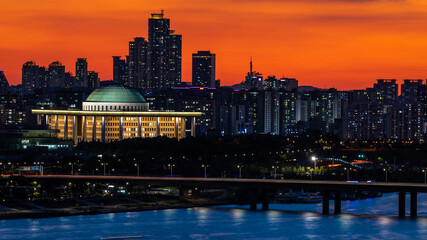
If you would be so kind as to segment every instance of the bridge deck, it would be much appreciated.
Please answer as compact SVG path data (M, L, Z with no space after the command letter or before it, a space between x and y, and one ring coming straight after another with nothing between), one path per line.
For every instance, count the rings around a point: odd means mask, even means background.
M88 175L24 175L23 177L31 179L48 180L64 180L99 181L124 182L136 182L146 184L169 186L196 187L217 188L228 187L251 188L303 188L308 190L329 191L337 190L348 191L370 191L393 192L427 192L427 184L417 183L369 182L348 183L343 181L295 180L254 179L217 178L194 178L172 177L146 177L124 176L110 176ZM10 176L1 176L7 178Z

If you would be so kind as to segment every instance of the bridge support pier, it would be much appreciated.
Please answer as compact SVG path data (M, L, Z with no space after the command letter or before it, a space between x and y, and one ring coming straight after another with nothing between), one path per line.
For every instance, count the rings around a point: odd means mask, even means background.
M411 192L410 195L410 217L412 218L416 218L417 216L417 192Z
M404 218L405 216L405 198L406 192L399 192L398 214L399 218Z
M328 191L323 191L322 193L323 197L323 201L322 214L327 215L329 214L329 196L330 192Z
M256 197L257 190L255 189L251 189L250 192L250 210L256 210L257 208L257 195Z
M334 206L334 213L336 214L340 214L341 212L341 191L335 191Z
M268 189L263 189L262 192L262 210L268 210L269 206L269 194L268 196L269 192Z

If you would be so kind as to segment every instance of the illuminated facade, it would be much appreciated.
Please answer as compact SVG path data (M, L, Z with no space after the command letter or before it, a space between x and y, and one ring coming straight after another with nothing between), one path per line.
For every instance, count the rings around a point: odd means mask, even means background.
M191 135L195 136L195 128L196 118L201 116L201 112L156 112L148 110L148 104L139 92L131 88L116 84L96 89L83 103L83 110L47 110L35 109L31 112L37 115L38 124L44 123L51 129L59 130L58 138L63 139L73 139L75 144L82 142L91 142L95 141L106 142L141 137L151 137L164 136L174 138L181 139L186 137L186 122L191 120Z

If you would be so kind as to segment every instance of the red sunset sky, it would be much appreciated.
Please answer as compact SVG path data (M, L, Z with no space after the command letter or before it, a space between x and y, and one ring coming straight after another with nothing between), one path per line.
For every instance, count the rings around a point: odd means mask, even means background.
M241 82L249 68L249 58L254 57L254 69L266 75L294 77L300 81L300 85L311 85L319 87L335 87L339 89L359 89L371 86L376 78L427 78L427 1L423 0L238 0L51 0L22 0L16 1L0 0L2 12L0 16L0 70L4 70L10 84L21 84L21 65L29 59L46 66L52 61L59 60L74 74L74 63L77 57L87 57L90 70L99 71L101 80L112 79L112 55L127 55L129 41L138 36L147 37L150 13L165 9L165 16L171 19L171 28L183 36L183 81L191 81L191 53L201 50L210 50L217 54L217 78L221 79L223 86Z

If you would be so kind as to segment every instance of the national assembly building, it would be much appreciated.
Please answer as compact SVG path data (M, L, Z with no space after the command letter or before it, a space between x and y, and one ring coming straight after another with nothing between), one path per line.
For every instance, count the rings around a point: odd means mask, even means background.
M95 90L90 94L82 105L82 110L55 110L33 109L32 113L37 115L37 124L45 123L49 129L59 130L57 137L64 140L73 139L74 143L99 141L100 142L109 142L132 138L142 138L163 136L180 139L185 138L187 134L186 126L189 124L191 136L195 136L195 131L196 117L201 117L201 112L171 112L149 111L149 105L144 98L137 90L118 84L113 84Z

